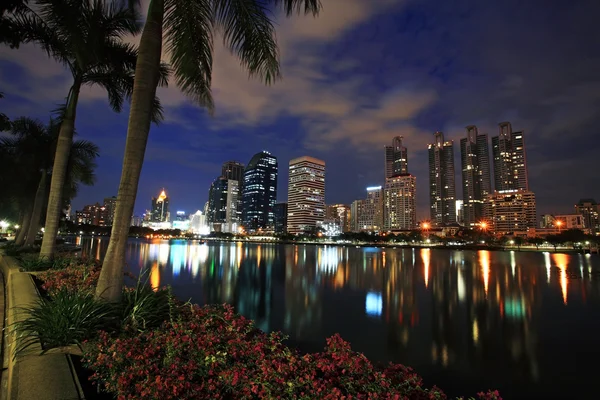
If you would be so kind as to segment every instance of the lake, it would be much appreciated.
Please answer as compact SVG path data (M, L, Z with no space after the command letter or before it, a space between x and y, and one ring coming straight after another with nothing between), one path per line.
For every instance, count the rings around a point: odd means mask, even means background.
M326 337L338 332L352 344L353 349L362 352L374 361L394 361L413 367L429 386L436 384L448 394L469 396L488 388L499 390L505 399L558 398L597 398L597 361L600 353L600 257L595 255L525 252L461 251L434 249L397 249L372 247L262 244L217 242L202 244L196 242L131 239L127 249L128 269L137 275L146 270L153 286L171 285L178 298L201 304L229 303L265 331L281 330L289 336L292 343L304 350L313 351L323 348ZM102 258L108 243L108 238L76 238L85 255Z

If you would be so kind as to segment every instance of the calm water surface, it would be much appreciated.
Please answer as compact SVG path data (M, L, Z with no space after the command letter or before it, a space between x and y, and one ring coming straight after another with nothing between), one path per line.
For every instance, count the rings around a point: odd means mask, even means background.
M395 249L265 244L172 242L157 240L130 240L127 251L128 268L135 274L148 270L152 285L171 285L179 298L201 304L230 303L242 314L255 320L262 330L282 330L303 349L312 351L323 348L326 337L339 332L358 351L365 353L371 360L399 362L413 367L429 385L437 384L450 395L474 395L476 391L497 387L505 399L558 398L597 399L600 346L600 258L596 255L441 250L435 249ZM102 257L109 239L77 239L87 256Z

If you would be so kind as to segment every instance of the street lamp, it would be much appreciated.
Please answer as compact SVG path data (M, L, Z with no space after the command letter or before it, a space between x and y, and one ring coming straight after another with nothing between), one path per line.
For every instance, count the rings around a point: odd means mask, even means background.
M3 220L1 221L0 222L0 227L2 231L6 230L9 225L9 223L7 221Z
M561 228L563 224L564 223L560 220L557 220L555 223L558 228L560 234L560 232Z

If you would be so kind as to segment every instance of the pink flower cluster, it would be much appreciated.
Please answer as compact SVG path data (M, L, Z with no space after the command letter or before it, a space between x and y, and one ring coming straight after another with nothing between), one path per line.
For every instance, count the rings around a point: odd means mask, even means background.
M51 269L40 273L36 276L43 281L42 288L47 291L51 297L60 290L66 290L70 292L89 292L93 291L98 281L101 269L101 265L97 264L80 264L72 265L63 269Z
M194 306L184 305L176 321L164 324L161 329L117 337L102 332L98 341L87 345L85 357L87 366L95 372L92 379L105 390L116 395L120 399L260 399L264 398L299 399L447 399L438 388L423 389L421 378L410 369L398 364L392 364L382 369L375 368L365 356L351 350L350 345L338 335L329 338L324 352L302 355L284 346L281 333L267 334L255 328L252 321L234 313L231 306ZM501 399L497 392L479 393L480 399L493 400Z

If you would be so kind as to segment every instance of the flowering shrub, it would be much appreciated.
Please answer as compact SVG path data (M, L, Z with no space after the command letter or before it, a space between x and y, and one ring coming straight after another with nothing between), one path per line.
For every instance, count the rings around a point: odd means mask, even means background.
M72 265L63 269L51 269L40 273L36 276L43 281L42 288L47 291L52 298L59 290L65 290L73 293L77 292L90 293L94 290L99 278L101 266L97 264L88 265L82 264Z
M437 388L427 390L422 387L421 379L408 368L394 363L383 369L376 369L364 355L352 351L349 344L336 335L328 339L324 352L302 356L283 345L281 333L267 334L255 328L253 322L235 313L231 306L182 306L177 320L167 323L159 329L116 338L102 332L98 341L86 347L85 359L88 367L95 371L92 379L104 389L122 399L251 399L269 398L298 399L446 399L445 395ZM488 400L501 399L495 395L481 394L480 398Z
M37 276L43 282L42 287L52 297L60 290L65 290L72 293L80 292L83 293L91 293L95 290L100 274L101 268L101 264L97 261L85 259L73 259L73 262L61 268L54 268L38 273ZM138 279L128 271L123 274L133 279Z

